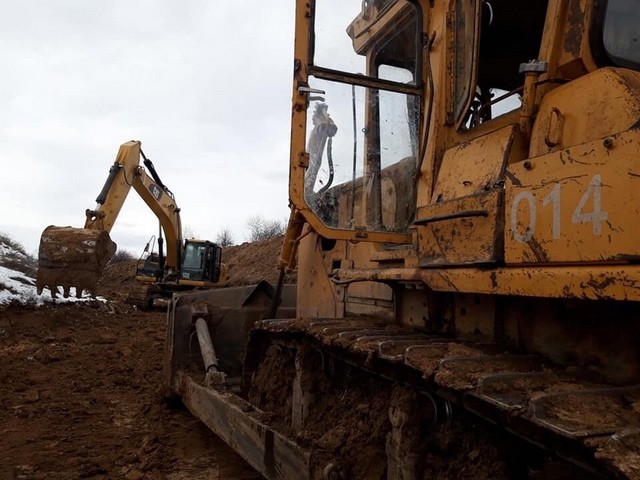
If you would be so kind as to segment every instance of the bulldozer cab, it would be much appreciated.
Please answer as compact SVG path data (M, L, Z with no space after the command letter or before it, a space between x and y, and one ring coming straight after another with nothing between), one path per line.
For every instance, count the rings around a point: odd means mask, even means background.
M615 67L638 68L637 29L640 18L636 4L627 0L613 0L595 5L577 0L557 4L548 0L517 2L502 0L454 0L447 2L423 2L404 0L319 0L310 4L298 1L290 189L291 201L313 230L326 239L374 242L379 245L418 245L419 264L473 264L530 263L546 256L535 252L538 244L554 243L559 253L547 257L549 261L576 261L572 241L557 242L562 228L569 228L576 239L585 228L572 228L595 219L596 240L607 239L598 226L606 218L595 201L593 216L583 217L582 195L597 198L602 174L588 175L572 190L574 218L560 219L558 194L554 183L547 180L539 201L556 209L540 219L533 218L540 213L529 193L510 181L513 175L520 179L520 170L529 175L530 159L624 130L628 122L601 115L624 91L605 100L606 84L633 84L634 74ZM596 260L611 258L616 250L603 245L581 258ZM568 84L586 77L575 96L560 91L572 89ZM542 222L550 233L537 239ZM545 106L543 98L552 91L561 102L550 96ZM477 247L469 250L468 239L475 238ZM600 82L601 88L585 87Z
M299 108L294 110L301 120L293 125L305 125L305 130L292 132L292 145L299 158L292 161L291 194L295 204L315 230L325 237L391 243L411 243L410 233L416 219L418 198L423 202L433 193L437 165L430 165L429 156L438 155L457 138L432 138L432 145L440 151L428 151L426 143L432 129L441 122L453 130L466 131L501 114L519 107L524 77L519 71L519 64L538 57L548 6L548 1L528 2L458 0L435 6L407 0L372 0L344 2L318 0L310 13L300 4L298 25L296 58L301 60L296 77ZM438 37L429 24L434 9L445 11L448 24L443 36ZM444 72L441 57L431 58L435 42L439 51L448 57ZM421 175L426 180L419 193L417 180ZM442 88L438 88L443 74L448 77Z
M220 279L222 250L219 246L209 241L185 240L183 252L183 260L180 274L180 278L184 280L189 280L209 282L216 282Z
M300 49L297 89L298 99L304 113L305 132L293 132L293 149L299 152L299 161L294 168L291 195L298 208L309 213L306 219L325 230L342 231L343 237L349 229L360 237L379 238L400 243L408 241L407 235L414 214L415 200L414 178L418 169L419 133L422 117L421 15L418 7L410 1L355 1L346 3L329 0L318 0L309 22L297 32L298 40L314 46L312 51Z

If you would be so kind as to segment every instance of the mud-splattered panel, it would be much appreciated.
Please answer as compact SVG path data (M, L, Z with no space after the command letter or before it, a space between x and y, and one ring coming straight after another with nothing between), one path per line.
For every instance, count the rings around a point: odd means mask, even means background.
M637 241L640 216L640 133L636 128L629 131L525 161L510 165L507 172L505 215L505 259L508 264L532 263L635 261L640 259L640 246Z

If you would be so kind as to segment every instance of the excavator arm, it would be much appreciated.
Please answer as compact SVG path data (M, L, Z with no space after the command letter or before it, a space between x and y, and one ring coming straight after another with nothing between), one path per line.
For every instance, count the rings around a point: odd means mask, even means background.
M110 170L109 175L102 190L96 199L97 207L93 210L87 209L84 229L98 230L110 232L119 214L129 192L132 187L157 217L166 236L167 248L166 266L170 269L177 269L180 263L182 240L182 233L179 211L172 193L162 182L150 160L145 157L141 149L141 143L137 141L131 141L122 145ZM141 156L150 174L148 176L145 168L139 164Z
M159 220L166 237L167 247L165 266L168 271L178 271L181 263L182 245L182 233L179 209L171 192L162 182L150 160L145 157L139 141L131 141L121 145L104 186L96 200L97 205L95 209L87 209L84 228L48 226L41 236L39 252L39 265L37 279L38 294L46 287L55 295L61 285L65 296L69 295L71 287L75 288L77 296L81 296L83 290L93 290L105 266L116 250L116 244L110 240L109 234L132 187L136 191ZM149 176L144 167L140 165L140 157L144 158L144 164L149 172Z

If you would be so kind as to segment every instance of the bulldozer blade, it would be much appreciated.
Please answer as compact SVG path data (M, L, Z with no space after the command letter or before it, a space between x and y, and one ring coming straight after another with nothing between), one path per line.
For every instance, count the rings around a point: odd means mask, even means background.
M237 377L241 375L246 345L249 332L257 321L264 319L270 312L276 290L267 282L263 281L254 285L216 289L174 295L168 310L172 332L171 336L170 355L165 360L166 367L173 372L186 362L194 358L198 359L200 354L191 344L193 329L197 318L202 318L207 322L218 358L220 369L229 377ZM284 285L282 292L282 300L278 313L279 318L295 317L295 303L296 289L295 285Z
M39 249L36 284L38 295L47 287L51 292L51 296L55 297L59 294L61 288L64 298L69 296L73 287L76 294L79 299L84 291L93 292L98 281L107 263L116 251L116 245L110 238L107 232L80 228L49 226L42 232Z

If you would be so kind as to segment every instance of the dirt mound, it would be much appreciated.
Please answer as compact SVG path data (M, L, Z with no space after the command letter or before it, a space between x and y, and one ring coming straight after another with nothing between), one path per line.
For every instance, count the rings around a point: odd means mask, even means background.
M109 263L106 267L96 287L96 294L109 299L125 301L128 298L130 289L136 289L139 283L135 280L137 265L137 260Z
M265 241L250 243L224 248L221 261L228 266L228 286L235 286L255 284L262 280L266 280L273 285L277 283L279 274L278 261L284 236L279 236ZM296 271L286 276L285 283L296 283Z
M278 282L279 271L277 267L283 236L279 236L269 240L251 243L245 243L241 245L224 248L222 254L222 261L227 267L227 280L224 286L238 286L255 284L264 279L273 285ZM137 261L127 261L108 264L96 288L96 293L107 298L121 300L126 300L132 291L139 287L135 279ZM286 283L296 283L296 271L285 277Z
M37 270L37 262L36 258L26 252L26 251L22 245L14 240L8 235L0 232L0 266L20 272L30 277L34 278Z

